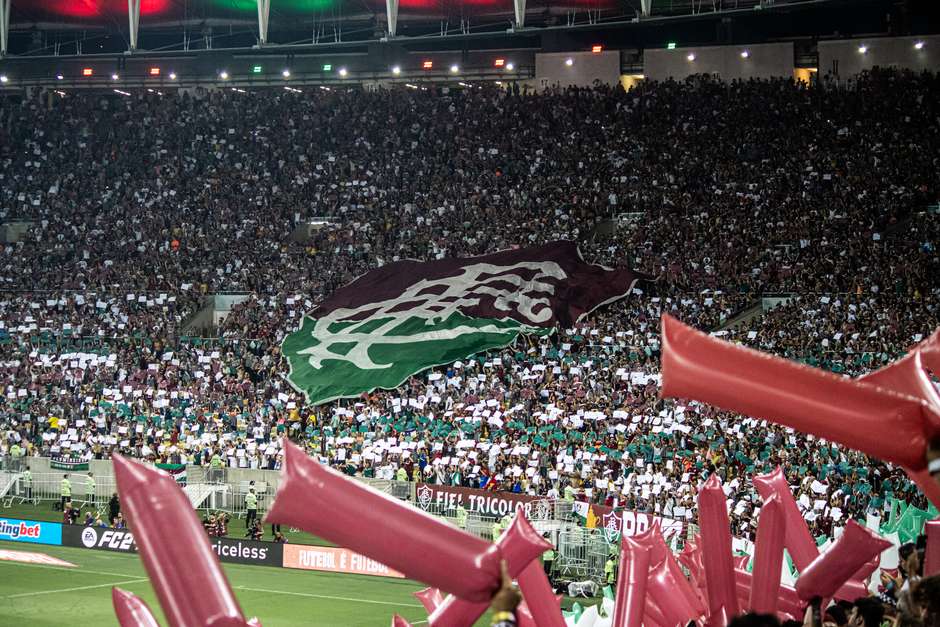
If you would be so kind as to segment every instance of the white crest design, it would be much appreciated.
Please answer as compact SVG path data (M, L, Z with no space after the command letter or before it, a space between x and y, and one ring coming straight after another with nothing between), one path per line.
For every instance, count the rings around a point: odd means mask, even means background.
M605 538L607 539L608 543L615 543L621 534L622 528L622 517L614 512L612 512L607 514L603 515L603 526Z
M369 355L369 349L376 344L404 344L453 339L468 333L515 334L519 328L508 328L493 324L477 326L459 325L441 328L440 323L464 308L479 305L482 300L491 299L495 309L534 325L542 325L550 321L553 315L548 296L555 294L555 285L545 279L563 280L568 276L556 262L525 262L504 266L485 263L470 264L461 268L459 275L436 280L420 279L394 298L365 304L355 308L339 308L316 320L311 335L319 342L296 353L308 356L312 368L321 369L325 360L346 361L363 370L387 369L394 364L377 364ZM421 318L429 328L426 332L403 335L392 334L393 329L412 318ZM516 270L533 270L537 273L530 279L525 278ZM336 350L337 345L345 349L352 345L346 353Z
M418 504L420 505L423 510L427 510L432 500L432 490L427 485L423 485L418 488L416 492Z

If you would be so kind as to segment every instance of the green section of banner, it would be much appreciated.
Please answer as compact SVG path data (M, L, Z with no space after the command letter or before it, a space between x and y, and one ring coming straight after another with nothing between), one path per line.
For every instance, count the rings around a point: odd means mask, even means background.
M309 402L316 404L343 397L351 397L380 388L393 389L413 375L431 367L450 363L487 350L507 346L521 333L549 334L553 329L527 327L511 319L502 320L470 318L456 311L444 319L410 317L388 329L388 319L380 316L357 322L334 323L326 328L310 317L304 317L301 329L285 338L282 349L290 364L290 380L295 387L306 395Z

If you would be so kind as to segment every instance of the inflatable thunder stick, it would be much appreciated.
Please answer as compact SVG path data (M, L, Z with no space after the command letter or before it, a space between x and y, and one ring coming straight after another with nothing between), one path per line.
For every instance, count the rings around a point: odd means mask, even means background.
M552 547L530 524L522 513L518 512L510 525L498 538L496 544L506 562L508 575L513 578L519 577L526 567L534 563L541 573L541 567L537 560L538 556ZM489 601L473 602L461 599L451 595L446 598L430 613L429 624L433 626L451 627L470 626L487 611ZM531 608L535 601L530 597L538 592L528 591L519 583L524 596L529 599ZM546 581L549 597L545 601L550 609L556 598ZM555 612L563 625L560 607L556 607Z
M803 601L807 601L816 596L827 598L834 596L841 586L847 581L864 565L892 545L889 541L882 538L853 520L849 520L842 535L806 569L800 573L796 586L797 593Z
M646 587L647 596L657 605L665 620L667 625L684 625L700 615L688 603L679 589L678 581L674 577L665 560L650 569Z
M125 590L115 587L112 591L112 601L120 627L159 627L157 622L147 604L137 596Z
M440 590L432 587L429 587L413 593L429 614L433 612L444 600Z
M712 474L699 491L698 497L699 519L703 563L707 584L709 616L715 614L722 609L730 616L738 615L738 607L732 550L731 534L725 494L716 475Z
M773 495L763 501L760 512L756 537L753 574L750 593L749 608L756 613L765 614L775 614L779 594L786 529L786 518L779 497Z
M641 625L645 606L647 581L649 573L650 561L650 549L640 545L625 535L621 540L620 561L612 627L631 627L635 625Z
M936 575L940 575L940 518L932 521L927 522L925 526L925 531L927 538L927 543L923 573L924 577Z
M499 587L501 553L496 545L471 535L395 499L348 478L310 458L294 444L287 442L281 482L273 504L265 518L266 522L284 524L303 529L334 543L369 557L412 578L469 601L487 602Z
M247 623L222 571L218 559L194 510L183 492L167 473L127 459L119 455L113 455L113 467L123 509L132 528L140 556L170 627L189 627L195 625L210 627L244 627Z
M666 398L686 398L706 402L721 408L768 420L839 443L877 458L917 470L926 467L927 424L940 423L938 413L919 398L852 380L710 337L664 314L662 321L662 396Z
M518 577L519 588L524 598L528 600L528 607L538 627L565 627L566 623L561 612L560 600L556 597L541 564L536 560L532 560L523 570Z

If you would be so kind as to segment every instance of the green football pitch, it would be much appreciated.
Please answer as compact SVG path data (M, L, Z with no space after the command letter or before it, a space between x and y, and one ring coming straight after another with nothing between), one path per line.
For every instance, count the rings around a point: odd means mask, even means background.
M0 562L0 625L61 626L101 626L117 624L111 601L111 588L116 586L129 590L146 601L162 625L166 625L157 600L138 556L110 552L2 541L0 549L43 553L76 564L75 568L28 564L6 561ZM399 614L414 624L427 624L427 614L412 594L423 587L415 582L371 577L231 564L224 564L223 568L246 616L258 616L265 627L298 625L323 626L388 626L394 612Z
M116 586L129 590L146 601L162 626L166 623L138 555L27 543L0 541L0 549L42 553L76 564L73 568L0 561L0 625L59 626L69 624L77 627L117 625L111 601L111 588ZM412 594L426 586L417 582L398 579L232 564L222 564L246 617L257 616L265 627L275 627L296 625L334 627L377 627L390 625L393 613L398 613L414 625L427 625L427 613ZM60 521L61 513L52 510L49 504L38 506L24 504L0 510L2 517ZM305 533L287 533L290 542L305 544L328 544ZM229 537L244 538L244 521L233 520L229 528ZM583 606L597 603L599 599L578 599ZM573 600L565 597L562 607L569 608ZM485 615L476 625L489 625Z

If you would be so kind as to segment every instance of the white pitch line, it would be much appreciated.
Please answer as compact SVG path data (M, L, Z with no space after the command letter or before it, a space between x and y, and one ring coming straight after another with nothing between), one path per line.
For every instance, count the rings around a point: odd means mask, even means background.
M424 608L419 604L413 604L344 597L278 590L273 590L254 588L243 586L237 586L233 588L247 591L325 599L405 607ZM118 577L127 575L119 573L84 569L80 566L73 568L47 565L11 562L0 562L0 564L50 569L54 570L98 574ZM109 584L102 584L85 588L79 588L74 590L88 589L148 581L144 578ZM72 590L49 591L25 593L2 598L11 598L39 594L45 594L55 592L67 592Z
M0 561L0 566L8 565L13 566L20 566L65 571L86 573L111 576L123 576L128 577L133 575L128 574L93 570L86 569L79 565L73 567L59 566L43 564L36 564L12 561Z
M297 596L312 598L347 601L352 602L387 605L399 607L411 607L420 608L424 606L418 604L414 604L384 601L373 600L326 595L278 590L262 589L243 586L235 586L234 589L256 592Z
M99 588L143 582L148 580L144 578L135 579L87 586L59 589L29 592L10 595L3 598L9 599L43 595L50 594L56 594L88 590Z

